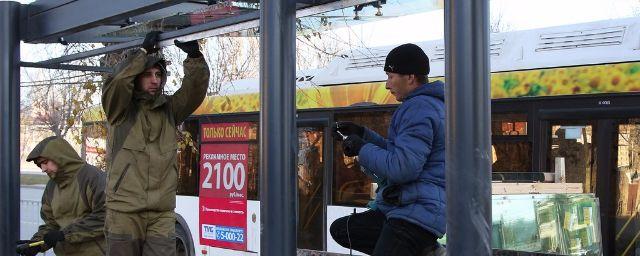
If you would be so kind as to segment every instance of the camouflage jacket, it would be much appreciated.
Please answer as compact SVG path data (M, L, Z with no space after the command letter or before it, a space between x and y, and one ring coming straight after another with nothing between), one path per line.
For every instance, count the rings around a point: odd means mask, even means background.
M44 157L55 162L59 168L57 172L51 175L42 197L41 216L44 222L33 236L31 240L42 241L45 234L53 230L61 230L65 235L65 240L56 244L54 251L56 255L105 255L104 225L105 213L105 196L106 174L97 168L84 162L68 142L58 137L49 137L38 144L26 159L34 159L40 157ZM49 247L42 245L41 251L47 251Z
M204 100L209 80L209 70L204 58L187 58L184 62L184 76L181 88L170 96L159 93L154 96L137 90L135 84L136 78L148 68L159 64L164 70L164 61L147 55L143 50L137 50L117 67L114 76L106 80L103 86L102 103L108 122L107 157L107 169L108 177L106 194L107 198L107 208L123 212L166 211L175 209L175 196L177 185L177 125L184 121ZM163 72L162 87L166 82L166 70Z

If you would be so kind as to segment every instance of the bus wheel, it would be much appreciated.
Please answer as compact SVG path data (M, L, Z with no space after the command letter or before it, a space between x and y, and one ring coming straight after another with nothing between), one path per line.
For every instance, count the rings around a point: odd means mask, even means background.
M190 242L189 235L183 227L178 223L177 222L175 227L176 233L176 256L194 256L194 251L193 244Z

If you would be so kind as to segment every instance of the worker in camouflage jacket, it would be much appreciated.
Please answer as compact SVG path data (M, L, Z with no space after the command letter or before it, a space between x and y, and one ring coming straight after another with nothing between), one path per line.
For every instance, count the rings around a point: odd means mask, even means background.
M41 216L44 222L33 236L29 242L44 241L42 245L30 247L24 246L17 251L23 255L35 255L39 252L44 252L52 248L57 256L84 256L105 255L104 221L105 217L105 197L106 173L82 160L68 142L60 137L53 136L45 139L38 144L27 157L27 161L32 161L48 175L50 179L46 186L42 197Z
M154 55L158 50L157 45L160 32L150 32L145 38L141 48L134 51L121 63L117 66L114 75L105 81L102 92L102 104L108 122L107 155L108 175L106 192L107 202L106 231L108 254L132 256L139 255L175 255L175 213L174 213L178 174L176 158L177 154L177 126L187 118L203 101L207 90L209 79L209 69L200 51L197 41L183 42L175 41L176 46L188 54L184 64L184 76L181 88L170 96L163 94L163 89L167 79L166 65L164 60Z

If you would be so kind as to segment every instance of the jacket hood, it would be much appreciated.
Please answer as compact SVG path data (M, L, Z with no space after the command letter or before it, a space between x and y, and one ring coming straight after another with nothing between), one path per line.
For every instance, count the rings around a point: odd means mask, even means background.
M444 101L444 83L441 81L432 81L434 82L427 83L422 85L417 88L406 97L405 101L411 98L419 95L423 95L435 97L443 101Z
M60 137L56 136L52 136L45 139L38 143L35 147L29 154L26 160L29 161L34 161L39 157L43 157L53 161L58 165L58 170L52 178L57 184L66 184L85 163L67 141Z
M152 95L140 90L135 85L134 95L134 99L145 102L150 102L154 104L152 105L157 105L156 102L161 100L164 104L164 97L163 95L164 89L167 79L166 61L158 56L151 55L147 57L144 68L144 70L140 73L138 75L142 74L146 70L152 67L157 66L159 67L162 73L162 76L159 93Z

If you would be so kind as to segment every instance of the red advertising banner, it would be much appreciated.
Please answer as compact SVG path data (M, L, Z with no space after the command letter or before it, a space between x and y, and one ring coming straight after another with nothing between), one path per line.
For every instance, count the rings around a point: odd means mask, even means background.
M249 144L214 143L214 144L201 144L199 209L200 239L200 244L215 247L246 251L247 246L246 238L247 230L247 160Z
M250 123L244 122L238 123L219 123L201 124L201 142L235 142L248 141L250 138L249 134L250 128Z

